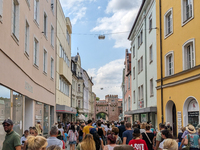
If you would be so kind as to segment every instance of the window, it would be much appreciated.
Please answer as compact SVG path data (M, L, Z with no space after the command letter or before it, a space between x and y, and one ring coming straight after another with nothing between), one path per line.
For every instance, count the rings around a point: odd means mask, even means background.
M47 73L47 52L44 48L43 61L43 69L44 73Z
M135 78L135 67L133 67L133 81Z
M132 50L133 58L135 57L135 47L134 45Z
M70 61L68 57L64 51L64 48L63 50L62 45L60 45L60 57L64 59L64 60L68 66L69 68L70 64Z
M184 43L183 48L183 70L191 69L191 68L195 66L195 49L194 45L195 45L194 39L192 39L188 40L188 41Z
M45 36L47 37L47 16L45 12L44 15L44 31L43 31Z
M80 84L78 84L78 92L81 92L80 88Z
M35 37L34 39L34 60L33 58L34 62L34 65L38 67L39 65L39 43L37 39Z
M81 104L79 99L78 102L78 107L81 108Z
M130 89L130 74L128 77L128 89Z
M66 34L67 37L67 41L69 45L70 43L70 36L68 30L66 30L67 34L66 32L67 36Z
M133 100L135 104L135 91L133 91Z
M152 28L152 13L149 18L149 32L151 32Z
M27 21L26 20L25 31L25 52L28 56L29 54L29 25Z
M34 19L39 25L39 0L34 0Z
M19 4L18 0L13 0L13 8L12 9L13 11L12 18L13 16L12 21L12 32L14 36L18 41L19 39Z
M141 97L139 96L141 96L140 93L140 87L138 87L138 100L139 102Z
M53 13L54 11L54 0L51 0L51 9Z
M51 24L51 44L54 48L54 28Z
M194 10L193 9L193 0L183 0L181 1L182 7L182 25L184 25L192 19L193 19L194 15L193 17L194 14L193 13Z
M165 15L164 19L165 17L164 22L164 27L165 31L164 29L165 35L164 33L165 37L166 38L173 33L173 20L172 16L173 18L173 13L172 8L170 9L165 13Z
M153 53L152 44L149 48L149 61L150 63L153 62Z
M150 79L150 96L151 98L154 94L153 85L153 79Z
M128 99L128 103L129 109L128 108L129 112L131 110L130 103L130 96Z
M54 76L54 60L55 59L51 58L51 77L53 80Z
M140 100L143 100L143 85L141 85L140 92Z
M138 74L139 74L141 69L140 68L140 58L138 61Z
M3 13L3 0L0 0L0 21L2 21Z
M59 79L60 81L60 86L59 90L64 94L68 96L69 96L69 86L68 82L65 81L63 77L62 79L61 75Z
M173 59L174 59L173 55L173 51L170 52L165 55L165 75L168 76L172 75L174 72L174 65L173 61L174 63Z
M143 55L140 60L140 63L141 67L139 68L141 68L140 72L144 71L143 70Z
M141 45L142 45L143 41L143 30L141 30L138 37L138 50Z

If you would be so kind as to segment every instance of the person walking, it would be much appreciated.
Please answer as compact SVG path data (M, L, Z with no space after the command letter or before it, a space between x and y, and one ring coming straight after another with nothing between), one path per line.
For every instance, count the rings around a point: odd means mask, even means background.
M128 145L132 145L131 146L135 148L133 149L140 150L148 150L148 148L146 142L140 138L141 134L140 133L140 129L136 128L135 127L133 134L134 139L129 141Z
M186 129L189 133L190 134L186 135L184 139L185 139L184 144L184 145L188 145L189 142L190 146L190 150L198 150L200 148L199 143L200 143L200 139L196 132L196 131L193 125L188 125L190 126L186 127Z
M178 147L180 147L182 139L182 136L184 132L186 129L187 128L183 127L182 126L181 131L183 131L178 133L178 137L177 141L178 143Z
M90 134L86 134L82 142L78 144L78 147L77 145L76 150L95 150L96 149L95 144L95 142L92 135Z
M163 148L163 147L165 140L170 138L171 140L173 137L169 130L165 129L166 130L162 130L161 133L162 139L164 139L159 145L159 149L162 150Z
M166 150L177 150L178 148L178 144L175 140L171 139L166 139L164 143L163 148Z
M81 124L80 129L78 132L78 142L82 142L83 136L83 131L84 125L82 125Z
M63 129L61 124L59 124L58 127L58 131L60 131L60 133L57 138L61 140L64 140L65 136L64 131L64 129Z
M21 147L20 138L19 134L14 131L13 128L13 124L12 120L8 119L6 119L2 124L4 128L4 130L7 134L6 133L5 139L3 143L3 147L2 150L21 150Z
M147 123L141 123L140 126L140 132L141 134L145 132L146 124Z
M57 138L58 132L58 130L56 126L53 126L51 127L50 136L47 140L48 143L47 148L53 145L56 145L60 147L61 149L63 146L63 142Z
M118 127L119 131L119 136L123 142L123 140L122 135L124 131L126 131L124 124L124 121L121 121L121 125Z
M131 128L131 123L126 123L125 128L126 126L126 131L124 131L122 136L123 140L123 145L127 145L129 142L129 141L133 139L133 130Z
M75 150L76 140L77 142L78 133L75 129L75 127L76 126L72 125L71 126L68 133L70 148L70 150Z
M107 137L107 145L103 147L105 148L102 150L113 150L115 146L116 147L117 146L116 143L116 139L114 135L115 134L109 134Z
M38 120L36 125L35 126L37 130L38 135L42 136L42 130L43 132L42 127L39 120Z
M92 120L88 120L88 125L84 126L83 131L83 137L84 139L85 135L90 133L90 129L93 128L92 124Z
M23 148L24 144L27 139L28 134L29 136L29 132L30 131L26 130L25 129L24 134L21 138L20 143L21 141L21 148Z
M94 128L93 127L90 131L90 134L94 135L93 136L93 138L95 142L96 150L100 150L100 147L102 150L104 146L102 138L100 138L98 134L96 129Z
M46 150L46 148L48 144L46 138L45 138L41 136L35 136L37 137L33 136L28 136L27 141L28 146L28 150Z
M116 143L117 145L121 145L122 143L122 141L120 137L118 136L119 130L117 127L115 127L112 129L112 133L114 133L116 139Z
M161 131L164 130L165 130L165 125L161 123L159 125L160 131L157 133L156 138L156 145L154 149L154 150L158 150L159 146L159 145L162 141Z
M30 135L32 136L36 136L34 137L38 136L38 132L36 128L37 127L32 127L30 130ZM28 148L28 146L27 139L24 143L23 150L27 150Z
M150 128L151 128L149 124L147 124L145 128L145 132L142 133L143 140L146 142L148 149L149 150L153 150L153 145L154 133L151 132Z

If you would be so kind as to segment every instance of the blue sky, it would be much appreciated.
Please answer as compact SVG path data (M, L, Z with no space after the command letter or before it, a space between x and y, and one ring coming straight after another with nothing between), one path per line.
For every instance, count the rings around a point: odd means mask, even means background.
M79 53L81 57L82 68L86 70L91 77L92 75L94 84L93 89L97 96L104 100L105 95L110 94L116 94L121 98L122 93L120 88L122 80L122 70L124 66L125 50L126 48L130 49L130 43L127 39L130 30L132 26L142 0L60 0L64 12L66 17L70 17L72 25L72 47L71 51L73 56L77 54L77 47ZM97 36L101 34L105 34L105 40L99 40ZM101 87L104 90L100 90Z

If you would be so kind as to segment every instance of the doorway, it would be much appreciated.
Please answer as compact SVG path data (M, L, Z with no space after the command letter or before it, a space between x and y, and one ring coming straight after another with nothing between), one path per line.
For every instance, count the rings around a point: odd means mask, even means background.
M173 133L173 135L176 139L177 135L177 131L176 120L176 107L174 103L172 108L173 116L173 123L172 121L173 125L172 123Z
M27 97L25 97L25 118L24 122L26 122L24 124L25 130L28 130L30 126L33 126L34 124L33 120L34 118L33 119L34 114L33 116L34 112L33 114L34 101L31 99Z

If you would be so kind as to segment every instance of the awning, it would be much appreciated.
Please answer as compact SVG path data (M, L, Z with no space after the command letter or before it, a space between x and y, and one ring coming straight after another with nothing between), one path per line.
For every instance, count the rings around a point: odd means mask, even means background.
M146 107L148 108L143 108L135 110L125 112L126 115L130 115L144 113L148 113L149 111L149 113L153 112L157 112L157 107Z
M58 113L62 113L75 114L77 113L77 110L74 108L64 105L60 105L56 104L56 112Z

